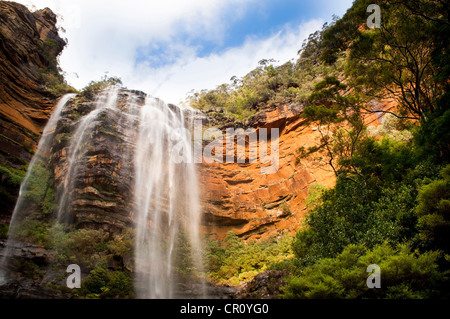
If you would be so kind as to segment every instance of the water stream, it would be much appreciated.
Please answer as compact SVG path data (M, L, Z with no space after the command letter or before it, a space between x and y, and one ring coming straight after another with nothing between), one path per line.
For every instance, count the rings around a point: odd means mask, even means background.
M72 125L71 137L65 147L64 177L57 190L57 207L54 218L61 224L71 225L75 216L72 210L75 199L73 195L77 188L77 181L85 177L87 150L95 137L94 131L106 122L114 112L117 116L117 133L135 137L128 151L124 152L122 160L132 162L134 166L134 187L130 215L134 225L135 238L134 247L134 271L136 297L141 298L171 298L186 297L180 289L180 285L202 271L200 229L201 212L196 168L194 163L188 161L180 163L172 160L174 145L183 145L187 157L191 157L192 143L191 133L185 127L191 123L193 119L185 118L187 113L193 113L173 105L168 105L156 98L146 96L144 105L137 103L138 93L116 87L112 87L98 94L92 108ZM46 127L22 185L12 219L11 226L31 214L30 207L24 209L27 199L25 195L37 163L48 164L56 128L65 108L72 107L68 102L76 95L71 94L63 97L57 105ZM7 259L10 254L8 240L5 256L1 262L0 282L6 280ZM204 289L203 285L199 283L196 295L202 297ZM185 272L190 269L189 275Z
M10 224L10 230L21 220L26 217L23 212L24 207L27 203L27 199L25 195L31 185L30 180L39 168L40 167L46 165L49 159L50 155L51 146L54 138L56 127L61 117L63 111L68 102L76 96L76 94L67 94L60 99L50 117L43 132L34 156L28 166L27 172L24 179L21 184L19 194ZM6 250L3 257L0 261L0 285L7 280L7 272L6 270L12 242L15 234L11 234L10 232L6 246Z
M192 141L188 130L183 130L185 123L184 112L176 106L174 110L160 100L148 97L145 104L140 111L140 123L135 156L136 178L135 190L136 210L136 244L135 248L136 264L136 285L138 289L138 296L142 298L173 298L177 282L175 270L179 254L188 254L190 265L201 271L201 251L199 235L200 213L199 199L196 170L194 163L174 163L171 153L175 145L181 143L185 145L184 150L190 150ZM179 250L186 242L190 244L183 247L186 251Z

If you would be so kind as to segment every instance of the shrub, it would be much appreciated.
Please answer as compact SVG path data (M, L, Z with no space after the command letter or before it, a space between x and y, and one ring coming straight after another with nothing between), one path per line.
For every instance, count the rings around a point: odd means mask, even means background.
M83 265L89 268L93 267L100 261L105 258L107 233L102 230L81 229L79 230L74 230L67 233L67 238L58 244L57 250L60 255L65 257L65 259L72 263Z
M134 292L133 280L131 274L127 272L118 271L112 272L108 271L104 263L100 263L93 269L82 283L80 294L81 295L87 298L92 298L96 299L100 298L104 299L123 298L128 298L133 296Z
M11 233L15 239L20 240L37 245L48 247L50 243L50 233L49 235L50 228L48 224L40 219L39 215L35 213L25 218L19 223L15 224L11 229Z
M116 77L107 77L105 76L102 80L98 81L91 81L87 86L82 89L81 95L86 98L88 99L92 99L94 98L96 94L110 86L118 85L122 85L122 81L120 78Z
M7 239L9 228L9 226L8 225L4 223L0 223L0 239Z
M291 247L292 237L285 236L277 241L273 238L263 241L257 242L251 241L247 243L243 241L233 232L229 232L224 241L208 241L204 259L206 263L205 268L208 272L208 276L215 281L222 283L227 283L233 285L237 285L242 281L246 282L252 279L258 274L263 272L293 257Z
M24 198L28 201L32 202L36 204L40 204L44 199L46 195L51 175L50 171L46 168L42 162L37 161L34 165L30 174L27 181L26 186L23 191L24 193Z
M54 95L59 96L66 93L79 93L76 89L67 84L67 82L65 81L63 73L61 69L58 65L57 57L61 50L60 45L56 40L52 39L46 39L41 46L41 52L45 59L47 63L46 69L40 69L39 72L40 78L40 82L44 85L45 89Z
M8 168L0 165L0 179L2 182L0 185L0 196L5 197L11 201L15 201L19 192L20 186L22 181L26 174L26 172L22 170L18 170L13 168Z
M282 297L287 298L305 298L309 299L328 298L430 298L438 294L443 285L448 279L445 273L440 273L437 262L441 253L432 251L423 253L412 251L408 245L399 245L394 248L386 242L369 250L362 245L349 245L336 258L323 258L316 263L303 269L301 275L288 277L286 285L282 288ZM381 269L381 289L368 289L366 282L368 275L366 268L372 264L378 264Z
M450 253L450 178L450 165L447 165L441 172L442 179L435 180L426 185L422 186L419 190L418 201L418 205L416 211L418 218L419 238L425 247L433 249L442 249L445 253Z

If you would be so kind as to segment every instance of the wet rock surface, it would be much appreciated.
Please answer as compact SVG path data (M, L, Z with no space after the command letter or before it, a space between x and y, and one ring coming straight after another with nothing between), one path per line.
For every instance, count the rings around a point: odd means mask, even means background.
M6 249L6 240L0 240L0 261L4 257L8 248L9 263L7 265L10 271L8 277L3 279L4 281L0 283L0 299L65 299L72 298L72 295L48 288L45 283L49 281L43 281L39 278L27 278L23 277L21 272L17 272L17 265L30 265L30 262L37 266L47 267L52 258L54 258L53 252L47 250L43 247L21 242L14 242L10 241ZM55 277L58 275L49 271L46 277Z
M278 271L272 270L259 274L249 282L243 286L239 289L235 296L239 299L275 299L279 297L280 289L284 283L284 279L289 273L285 271Z

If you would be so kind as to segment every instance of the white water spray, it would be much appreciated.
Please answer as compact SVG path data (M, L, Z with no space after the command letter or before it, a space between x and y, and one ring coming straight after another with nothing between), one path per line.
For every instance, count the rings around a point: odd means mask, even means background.
M118 87L113 86L108 89L100 93L95 102L95 109L85 116L81 118L77 128L74 133L69 147L67 163L68 167L59 201L57 219L61 223L70 222L71 217L66 213L69 208L70 196L75 186L74 183L78 171L83 169L78 160L83 157L86 151L85 145L91 137L91 133L95 130L99 115L106 109L114 109L116 106L118 95Z
M26 199L24 195L28 189L30 177L34 174L37 165L44 165L48 162L50 154L50 150L53 140L56 127L61 117L62 112L67 103L77 95L75 94L67 94L60 99L50 117L43 132L36 151L28 167L26 175L23 181L22 181L16 205L11 218L10 229L17 223L19 219L24 217L23 207L26 202ZM7 260L10 254L10 248L11 234L10 234L4 255L0 263L0 285L6 282L6 269Z
M200 211L196 169L194 164L176 164L170 160L173 144L181 142L187 146L192 145L191 136L187 130L179 129L184 127L184 116L182 111L173 105L174 110L157 99L147 98L146 103L141 109L139 133L136 145L135 165L136 173L135 193L136 207L135 215L136 223L136 229L135 264L137 293L139 298L173 298L178 277L175 272L180 252L179 245L188 243L185 249L192 266L201 272L201 248L199 236ZM184 147L186 151L192 147ZM180 133L174 137L174 132Z

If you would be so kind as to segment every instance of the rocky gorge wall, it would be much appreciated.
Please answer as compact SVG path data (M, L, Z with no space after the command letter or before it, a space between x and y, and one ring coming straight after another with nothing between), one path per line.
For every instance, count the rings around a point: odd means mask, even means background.
M10 180L22 176L36 149L40 136L50 116L58 97L48 91L42 83L42 73L46 71L63 49L66 43L58 34L56 26L57 16L48 8L31 13L25 6L13 2L1 1L0 6L0 165L2 169L0 173L0 178L2 182L0 201L0 222L8 223L14 207L20 183Z
M316 127L307 125L301 117L302 105L279 105L273 109L260 112L249 121L249 126L256 128L279 128L280 132L279 143L279 168L276 173L267 175L261 174L261 164L259 160L255 164L219 163L207 164L203 163L199 169L205 224L205 231L222 240L230 230L234 232L243 239L266 239L271 236L276 237L286 234L293 235L300 225L307 210L306 200L310 186L314 184L320 184L326 187L332 186L334 182L334 174L324 161L317 161L310 159L304 160L299 158L299 148L317 146L321 136Z

